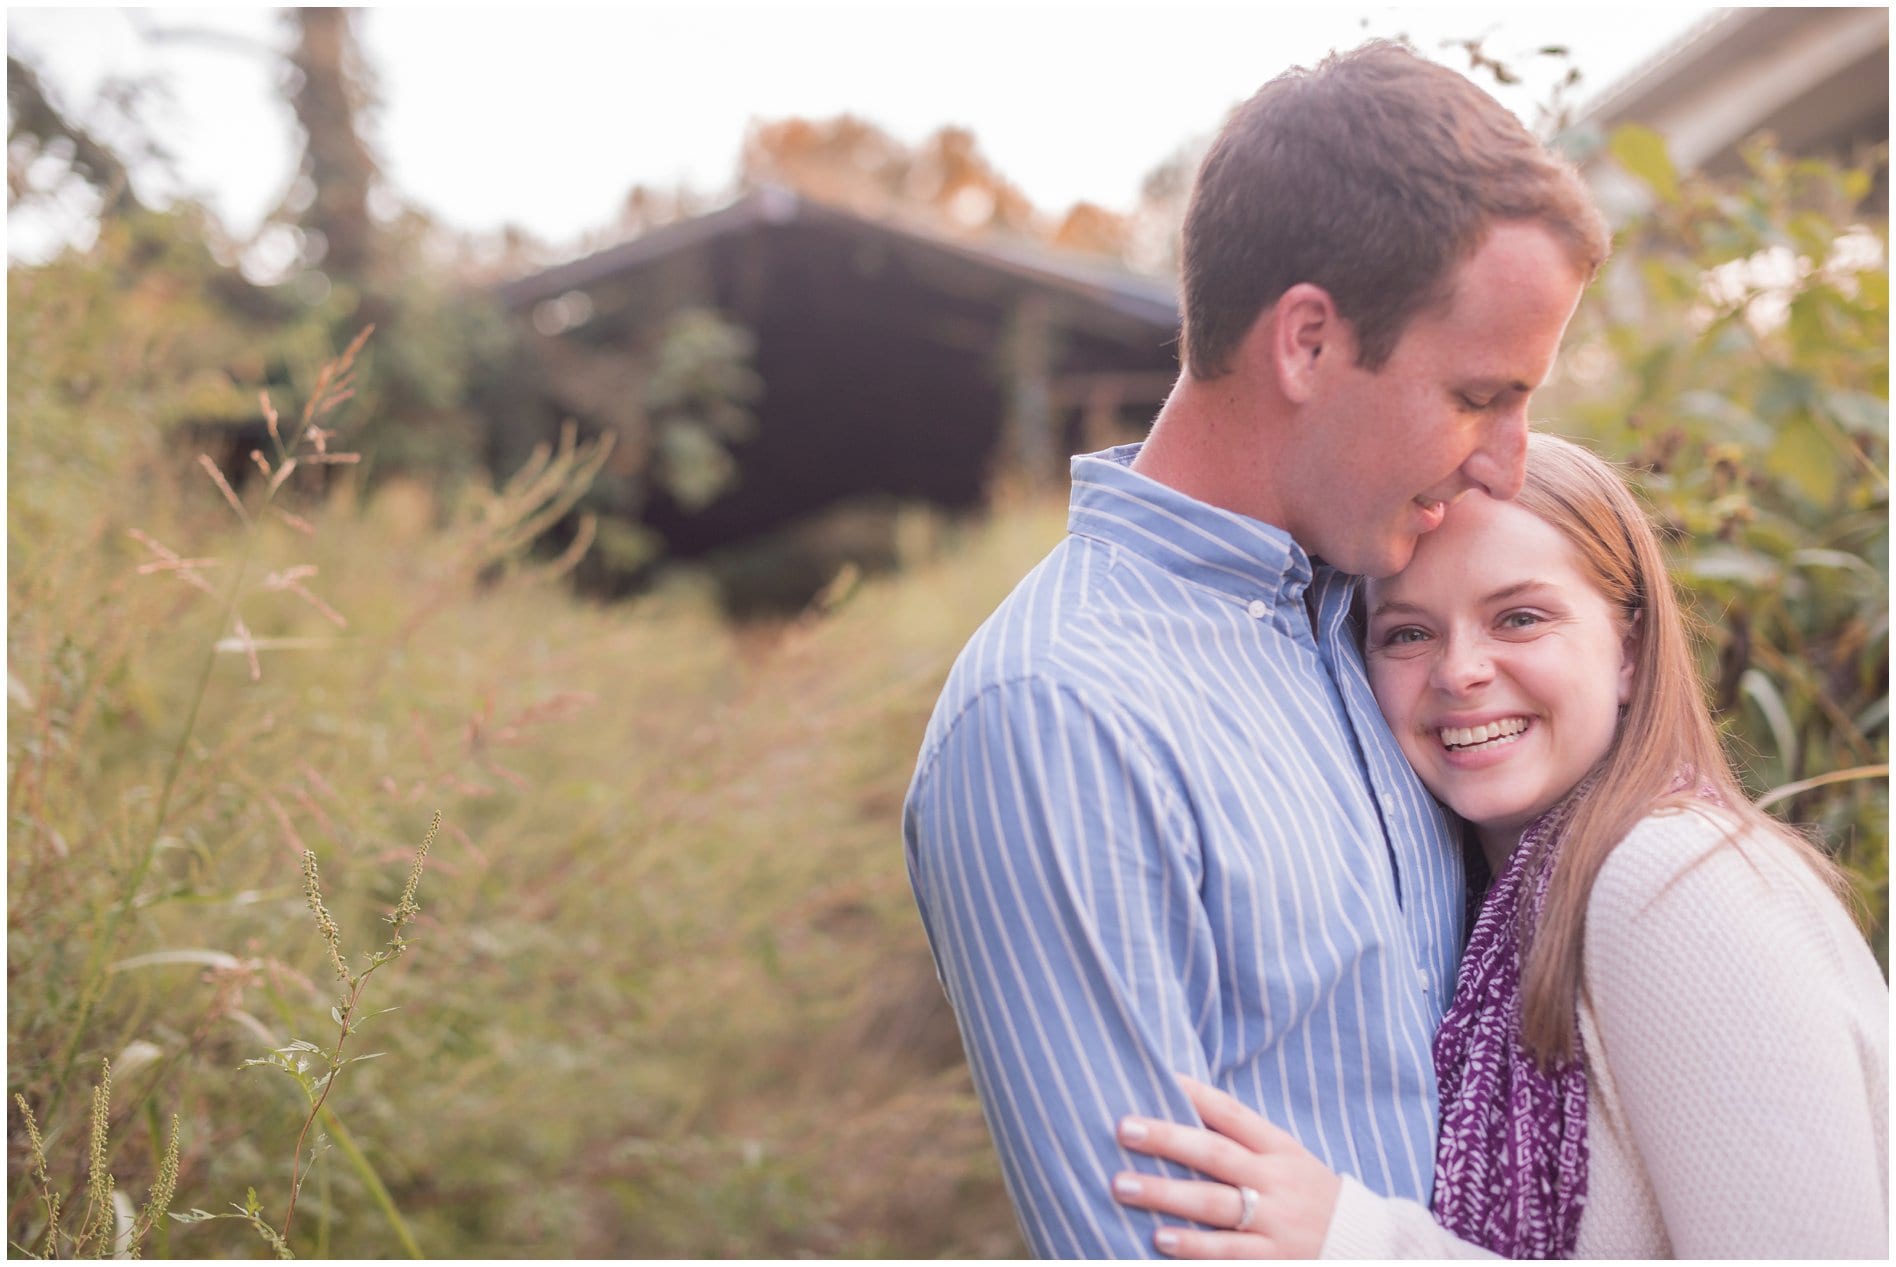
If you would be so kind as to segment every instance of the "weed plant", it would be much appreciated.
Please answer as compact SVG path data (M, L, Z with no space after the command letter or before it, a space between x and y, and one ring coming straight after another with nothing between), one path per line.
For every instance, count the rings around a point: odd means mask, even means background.
M221 1213L251 1187L270 1201L187 1227L147 1220L147 1256L256 1256L270 1227L298 1254L355 1257L1016 1256L1024 1252L905 880L898 817L918 741L948 666L971 631L1061 534L1065 508L1048 501L1010 502L895 578L836 584L803 619L736 631L691 581L612 607L574 599L563 580L589 535L558 559L535 560L530 547L609 457L569 436L504 485L452 494L397 478L368 489L346 464L279 488L281 510L246 529L172 423L213 385L192 337L206 319L103 242L93 256L9 274L9 948L10 1238L20 1247L45 1245L49 1192L77 1194L60 1218L88 1253L109 1245L89 1184L95 1110L86 1090L110 1060L103 1168L120 1194L141 1193ZM346 935L400 909L420 830L437 808L444 817L427 855L429 903L395 931L420 951L374 981L370 1035L383 1058L350 1065L312 1123L312 1087L361 1047L352 985L313 933L306 855L321 857L320 909ZM1868 754L1824 749L1823 699L1782 675L1804 766L1759 772L1760 793L1809 773L1887 760L1887 617L1865 624L1862 679L1836 682ZM1859 778L1826 801L1863 844L1886 841L1886 794ZM1647 416L1676 386L1658 375L1598 407L1616 418ZM185 575L225 588L248 548L242 627ZM1804 569L1851 550L1886 579L1887 547L1851 540L1791 559ZM323 358L291 348L271 353L308 400ZM1654 498L1687 511L1705 501L1675 465ZM273 459L230 490L249 508L281 468ZM334 1004L337 1043L296 1048ZM1886 580L1839 593L1886 612ZM1851 512L1886 514L1886 484L1874 481ZM112 1199L111 1246L143 1209ZM1855 392L1886 401L1886 354ZM242 1065L265 1052L285 1058L290 1076ZM1882 855L1850 857L1887 883ZM1863 442L1886 445L1886 407ZM1549 414L1591 423L1581 402Z
M689 582L614 608L570 598L559 559L533 560L527 547L606 457L569 437L505 485L453 497L398 479L365 493L347 465L331 464L322 490L300 470L277 489L278 514L250 514L279 468L226 478L256 531L242 523L169 418L203 385L162 299L113 307L57 303L46 273L10 277L14 346L43 359L9 381L15 477L35 480L9 507L9 1090L33 1110L48 1176L37 1178L25 1112L13 1105L9 1236L21 1249L45 1245L45 1191L84 1193L89 1159L87 1087L111 1060L106 1166L123 1194L157 1189L177 1115L176 1210L239 1213L185 1226L157 1219L139 1245L145 1256L257 1256L272 1228L301 1256L1009 1255L1021 1246L909 895L895 828L916 740L954 650L1062 529L1060 507L1018 506L903 581L834 588L826 611L768 630L733 631ZM324 910L346 936L395 906L421 829L436 808L444 819L428 857L429 903L400 932L420 950L375 979L369 1010L396 1007L340 1054L387 1053L348 1067L302 1143L312 1104L297 1079L243 1064L267 1053L307 1057L313 1086L324 1060L296 1046L337 1001L302 879L306 851L320 855ZM316 388L321 362L294 372L298 400ZM223 610L247 548L243 601Z

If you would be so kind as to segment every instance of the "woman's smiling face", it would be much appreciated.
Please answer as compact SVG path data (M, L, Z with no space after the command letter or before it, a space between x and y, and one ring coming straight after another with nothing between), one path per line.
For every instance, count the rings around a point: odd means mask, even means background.
M1611 750L1621 707L1630 696L1634 662L1632 633L1581 569L1574 548L1555 528L1522 508L1476 492L1454 504L1441 527L1421 538L1410 566L1391 578L1367 583L1366 659L1373 692L1406 757L1436 798L1475 825L1490 863L1498 866L1531 820L1557 803Z

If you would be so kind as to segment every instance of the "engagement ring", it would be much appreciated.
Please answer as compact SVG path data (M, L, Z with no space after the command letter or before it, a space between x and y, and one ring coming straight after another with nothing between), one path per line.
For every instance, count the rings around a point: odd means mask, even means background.
M1246 1231L1255 1214L1260 1195L1258 1191L1248 1186L1238 1186L1237 1193L1241 1202L1241 1210L1238 1218L1232 1228L1236 1231Z

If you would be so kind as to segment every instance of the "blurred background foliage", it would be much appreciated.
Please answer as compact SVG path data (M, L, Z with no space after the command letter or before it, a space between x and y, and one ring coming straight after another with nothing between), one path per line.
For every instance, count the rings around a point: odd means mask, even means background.
M1565 345L1563 379L1535 405L1549 428L1590 439L1600 451L1631 466L1667 536L1677 578L1701 621L1706 680L1748 787L1791 822L1811 824L1858 879L1873 944L1887 967L1888 865L1888 282L1886 230L1861 214L1876 168L1786 158L1763 137L1746 150L1747 177L1721 184L1674 170L1657 135L1629 126L1612 138L1613 155L1652 192L1653 208L1619 230L1614 258L1584 304Z
M271 232L282 264L264 274L195 207L147 208L129 193L123 163L9 65L10 199L36 196L26 168L49 153L102 195L99 238L42 266L9 268L8 1084L39 1116L55 1188L74 1195L85 1183L86 1090L104 1056L115 1066L109 1162L122 1190L143 1199L171 1113L184 1122L178 1208L226 1209L254 1186L268 1216L284 1210L302 1102L288 1083L239 1062L324 1029L333 993L298 881L298 849L315 849L346 950L372 946L433 809L445 811L407 956L376 979L365 1045L388 1055L345 1072L291 1242L298 1254L476 1256L1001 1256L1023 1251L908 891L897 828L915 745L951 660L974 627L1064 530L1062 503L1000 495L983 521L909 532L896 574L864 580L843 565L816 604L793 620L731 625L702 578L677 574L631 603L576 598L569 577L582 553L648 548L611 509L649 478L715 488L719 442L743 435L756 389L743 330L712 313L679 315L616 443L574 436L501 459L474 409L533 336L505 322L479 285L535 261L531 242L468 243L391 199L356 136L373 89L342 33L302 10L287 84L310 140L306 174ZM1655 193L1585 302L1539 415L1634 467L1705 624L1708 681L1752 789L1820 833L1856 875L1886 957L1887 778L1875 773L1888 753L1887 241L1866 172L1754 150L1748 176L1716 184L1673 170L1652 136L1624 132L1614 152ZM1021 222L1065 244L1163 267L1195 159L1191 143L1153 173L1141 208L1028 218L971 136L947 128L913 153L848 118L758 125L744 172L842 198L882 199L959 232ZM263 442L260 390L292 418L339 347L375 324L333 444L362 463L300 470L280 488L277 515L246 530L195 457L205 451L236 478ZM15 1249L44 1247L45 1215L17 1111L9 1114L9 1237ZM241 1222L159 1228L146 1255L204 1257L268 1252ZM648 229L703 207L688 191L633 191L626 225ZM255 472L234 494L259 507L265 481ZM346 621L297 596L288 575Z

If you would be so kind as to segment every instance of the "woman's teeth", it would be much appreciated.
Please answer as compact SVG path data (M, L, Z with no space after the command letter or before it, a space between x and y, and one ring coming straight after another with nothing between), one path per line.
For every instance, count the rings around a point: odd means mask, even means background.
M1511 742L1528 728L1528 719L1520 717L1512 717L1474 727L1443 727L1438 732L1441 743L1452 749L1462 749Z

